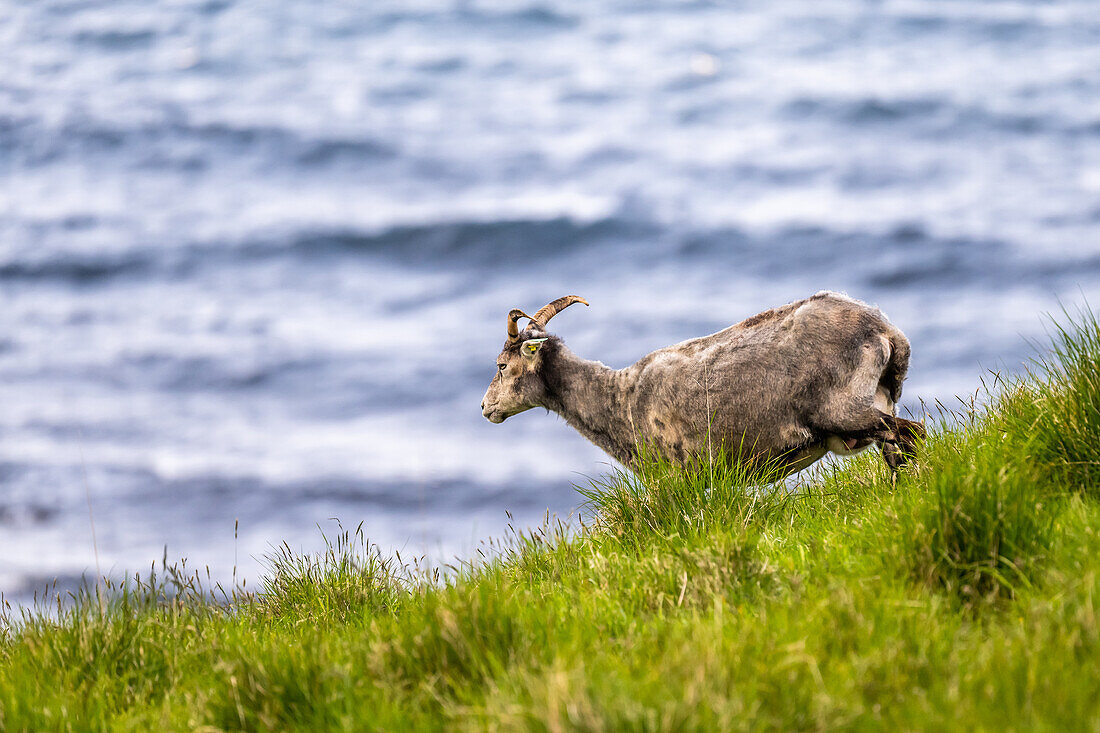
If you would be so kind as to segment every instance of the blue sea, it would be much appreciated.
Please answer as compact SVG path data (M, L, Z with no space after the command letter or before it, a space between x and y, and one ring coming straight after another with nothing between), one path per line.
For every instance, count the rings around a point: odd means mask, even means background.
M815 0L811 2L374 0L370 2L17 0L0 3L0 590L18 601L53 583L66 590L100 569L113 577L146 570L163 556L255 585L273 545L316 551L323 531L359 525L381 548L440 561L471 556L485 538L579 508L574 484L609 471L609 460L554 416L536 410L492 426L479 413L510 308L536 309L557 296L576 292L592 303L559 314L553 328L581 355L623 367L654 348L719 329L760 310L829 288L878 304L911 338L913 353L905 406L973 394L989 369L1018 374L1046 337L1045 313L1100 300L1100 15L1094 2Z

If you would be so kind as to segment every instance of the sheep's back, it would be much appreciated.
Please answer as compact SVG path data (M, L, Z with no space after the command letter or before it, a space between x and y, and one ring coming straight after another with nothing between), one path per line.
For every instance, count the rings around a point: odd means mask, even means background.
M631 402L635 425L648 441L677 457L702 450L709 432L712 441L720 441L733 448L753 446L756 451L779 451L808 442L814 437L806 419L816 405L850 381L862 355L864 345L896 331L878 309L841 295L822 293L810 298L766 311L716 333L657 350L630 368L636 376Z

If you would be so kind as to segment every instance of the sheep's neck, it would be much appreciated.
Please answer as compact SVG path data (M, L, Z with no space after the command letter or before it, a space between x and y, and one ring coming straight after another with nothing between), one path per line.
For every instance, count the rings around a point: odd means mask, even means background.
M548 395L546 407L563 417L573 428L624 465L629 463L638 442L632 424L629 402L630 388L623 372L614 370L598 362L581 359L562 345L549 369L545 370Z

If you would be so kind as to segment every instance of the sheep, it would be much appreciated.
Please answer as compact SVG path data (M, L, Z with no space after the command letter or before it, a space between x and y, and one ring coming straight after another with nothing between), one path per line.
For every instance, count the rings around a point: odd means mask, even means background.
M708 446L723 446L736 462L768 464L778 478L799 471L831 452L846 456L878 443L888 466L896 473L915 454L916 443L926 435L922 424L895 416L908 366L910 346L905 336L876 308L842 294L822 290L812 297L759 313L719 332L659 349L620 371L576 356L558 337L546 332L547 322L566 307L588 301L574 294L556 299L531 316L516 308L507 315L507 340L497 360L497 370L482 400L482 415L494 424L537 406L553 411L593 443L629 469L642 444L681 465L705 455ZM517 325L521 317L531 321L521 333Z

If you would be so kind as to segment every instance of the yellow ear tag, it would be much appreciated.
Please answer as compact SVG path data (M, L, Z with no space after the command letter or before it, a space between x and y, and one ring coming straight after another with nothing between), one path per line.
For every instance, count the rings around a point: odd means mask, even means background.
M535 354L539 348L539 344L547 340L546 338L542 338L538 339L531 339L525 342L524 344L529 354Z

